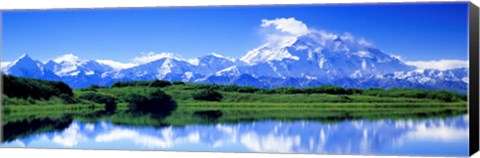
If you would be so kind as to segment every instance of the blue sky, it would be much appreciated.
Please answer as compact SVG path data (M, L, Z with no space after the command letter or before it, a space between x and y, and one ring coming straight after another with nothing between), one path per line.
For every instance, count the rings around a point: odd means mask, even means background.
M27 53L32 57L41 61L45 61L69 53L75 54L82 59L108 59L123 62L128 62L144 53L151 52L173 52L187 58L196 57L213 52L232 57L240 57L264 42L260 29L261 19L288 18L292 17L315 29L340 34L347 32L358 38L363 38L372 43L385 52L401 56L407 60L431 60L448 59L467 60L467 23L468 5L464 2L453 3L391 4L333 5L295 6L254 6L232 7L183 7L163 8L101 9L6 11L2 12L2 61L13 61L23 53Z

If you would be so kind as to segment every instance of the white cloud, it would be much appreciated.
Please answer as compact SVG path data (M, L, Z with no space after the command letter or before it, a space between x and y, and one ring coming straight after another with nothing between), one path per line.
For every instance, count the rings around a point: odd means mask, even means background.
M213 52L209 54L218 58L221 58L229 60L233 62L235 61L235 58L227 57L220 54L218 54L214 52Z
M95 127L94 124L86 124L85 127L86 130L92 132L90 131L94 131Z
M131 141L136 144L147 147L152 148L171 148L176 145L188 143L199 143L200 139L200 135L199 131L195 131L188 134L184 136L177 136L173 133L172 128L167 128L160 131L161 135L151 135L139 133L139 132L134 130L120 129L114 129L108 132L109 133L100 134L95 137L95 142L112 142L122 140L127 140Z
M268 27L272 26L277 30L281 31L282 32L300 36L309 33L309 30L306 24L305 24L301 21L297 20L294 18L278 18L271 20L263 19L262 22L261 27Z
M438 125L434 125L431 127L425 125L419 124L415 130L412 130L407 133L403 136L407 139L416 140L432 140L446 142L450 142L459 141L463 140L468 139L469 132L469 128L457 128L449 126L444 124Z
M64 61L70 63L78 63L80 61L79 57L72 54L67 54L60 56L54 59L53 61L57 63L60 63Z
M140 64L148 63L159 59L166 58L172 58L181 59L181 57L179 57L172 53L166 52L160 53L151 52L147 53L142 53L142 55L138 57L133 58L132 61L133 63Z
M360 38L358 42L359 44L364 46L373 47L374 45L374 44L370 42L363 38Z
M395 55L391 54L390 56L399 60L403 61L403 60L402 56L398 55Z
M271 133L267 135L258 135L257 133L249 132L242 135L240 140L243 145L250 150L254 151L255 152L274 152L291 153L296 148L300 148L301 146L301 139L300 135L290 136L286 136L282 135L278 136Z
M411 65L416 67L419 69L430 69L445 70L459 68L468 68L468 60L447 60L442 59L442 60L422 61L406 61L404 62L408 65Z
M358 51L356 54L361 57L366 58L371 58L371 54L369 52L365 51Z
M131 68L139 65L148 63L159 59L166 58L174 58L180 60L184 60L179 56L172 53L166 52L160 53L151 52L147 53L141 53L141 55L137 57L134 57L131 61L127 63L119 62L111 60L95 60L98 62L102 64L107 65L111 67L115 70L119 70Z
M80 128L78 124L74 123L60 134L55 133L54 138L53 136L52 141L58 144L62 145L66 147L73 147L80 143L80 142L85 140L88 138L80 132Z
M115 70L118 70L130 68L138 65L139 64L129 63L123 63L115 61L109 60L96 60L97 62L111 67Z
M306 24L294 18L277 18L272 20L264 19L262 20L261 27L264 31L267 44L274 46L279 45L288 44L288 43L293 41L296 37L308 34L310 31Z

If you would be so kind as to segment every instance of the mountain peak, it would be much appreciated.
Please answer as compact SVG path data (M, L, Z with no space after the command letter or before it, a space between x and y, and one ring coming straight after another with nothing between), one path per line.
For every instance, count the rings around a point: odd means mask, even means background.
M214 52L211 53L207 55L213 56L219 58L225 58L225 57L221 55Z
M14 61L12 65L14 65L20 62L22 63L24 62L28 63L35 62L28 54L23 54L23 55L18 58L18 59Z
M358 55L362 57L370 57L374 55L379 55L383 59L386 54L380 51L376 51L374 46L363 39L355 39L350 33L338 34L330 33L322 31L311 31L308 33L300 36L285 38L281 41L276 43L267 43L250 51L239 59L245 62L251 64L263 63L275 60L280 61L287 59L299 60L310 59L315 55L324 56L324 55L331 56L336 53L342 53L337 55L344 56L349 59L351 55ZM370 50L375 50L376 53L369 53Z
M205 57L209 57L209 56L222 59L225 59L233 62L237 60L236 59L229 57L224 56L216 53L214 52L213 52L209 54L204 56Z
M18 59L29 58L31 57L26 53L22 54Z

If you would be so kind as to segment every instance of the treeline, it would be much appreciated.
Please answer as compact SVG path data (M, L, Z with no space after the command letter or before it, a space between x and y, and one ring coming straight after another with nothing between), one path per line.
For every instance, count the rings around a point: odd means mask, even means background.
M48 100L54 98L59 98L63 103L68 104L81 103L86 104L90 103L105 104L105 110L103 111L111 114L115 113L118 100L128 103L129 112L136 114L150 113L151 115L166 116L176 109L176 104L172 97L168 95L160 89L148 90L136 93L130 93L124 96L115 96L99 93L94 89L103 88L108 88L93 85L83 90L93 90L75 97L71 88L63 82L50 81L35 79L18 77L2 74L3 84L3 94L7 96L10 101L14 98L20 98L15 101L22 100L33 100L32 104L39 99ZM160 87L169 86L173 84L185 84L182 82L176 82L172 83L167 81L157 80L152 81L142 81L122 82L118 82L111 87L139 86Z
M337 86L322 86L306 88L285 87L266 89L249 86L226 85L204 84L198 84L194 86L197 89L209 89L223 91L228 92L251 93L274 94L317 94L321 93L325 94L346 95L357 94L361 94L363 90L353 88L345 89L341 87Z
M372 88L365 89L351 88L345 88L337 86L332 86L328 85L315 87L305 88L283 87L279 88L265 89L248 86L226 85L202 84L198 84L195 88L202 89L207 89L223 91L228 92L251 93L274 94L321 94L344 95L351 95L355 94L362 95L374 96L383 97L400 97L409 98L428 99L432 99L441 100L446 102L467 101L467 96L459 93L442 90L429 90L419 89L397 88L388 89Z
M390 89L384 90L386 89L370 88L372 89L367 89L363 90L362 94L366 95L384 97L398 97L415 98L419 98L434 99L441 100L447 102L467 101L467 95L447 91L443 90L432 90L416 89L396 88Z
M250 93L273 94L321 94L344 95L355 95L353 94L384 97L398 97L441 100L447 102L466 101L467 97L466 95L443 90L430 90L406 88L394 88L390 89L372 88L363 89L353 88L345 88L338 86L329 85L305 88L285 87L266 89L249 86L228 85L206 84L190 84L192 89L207 90L211 90L229 92ZM152 81L139 81L119 82L115 82L111 87L141 86L156 87L164 87L173 85L186 84L183 82L177 82L179 81L172 82L160 80L154 80ZM197 98L206 98L198 93ZM213 98L219 98L212 93Z
M176 102L168 95L163 91L159 89L155 89L153 90L146 90L134 93L129 93L125 95L112 96L95 92L90 92L80 95L79 98L93 102L105 105L105 112L111 113L115 113L117 104L118 101L128 103L128 112L135 114L142 114L149 113L149 114L166 116L176 109Z
M35 79L18 77L2 74L3 86L3 94L9 97L14 98L21 98L25 99L29 98L38 99L48 99L54 96L61 98L68 98L73 96L72 89L66 84L62 82L54 81L50 81Z
M111 85L111 87L119 87L136 86L153 87L164 87L174 85L185 84L184 82L178 81L171 82L162 80L153 80L149 81L132 81L120 82L116 82Z

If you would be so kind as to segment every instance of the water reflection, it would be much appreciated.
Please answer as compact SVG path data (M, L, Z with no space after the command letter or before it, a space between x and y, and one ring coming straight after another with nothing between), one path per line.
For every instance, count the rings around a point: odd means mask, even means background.
M19 146L33 147L80 148L125 149L160 150L216 151L255 152L306 153L353 154L409 155L429 155L464 156L468 155L468 115L443 119L413 120L390 120L370 121L366 120L348 121L333 124L329 124L307 121L286 122L268 121L232 124L200 125L161 128L121 126L112 124L108 122L101 122L94 124L85 123L74 121L63 131L46 132L19 139L3 144L10 147Z

